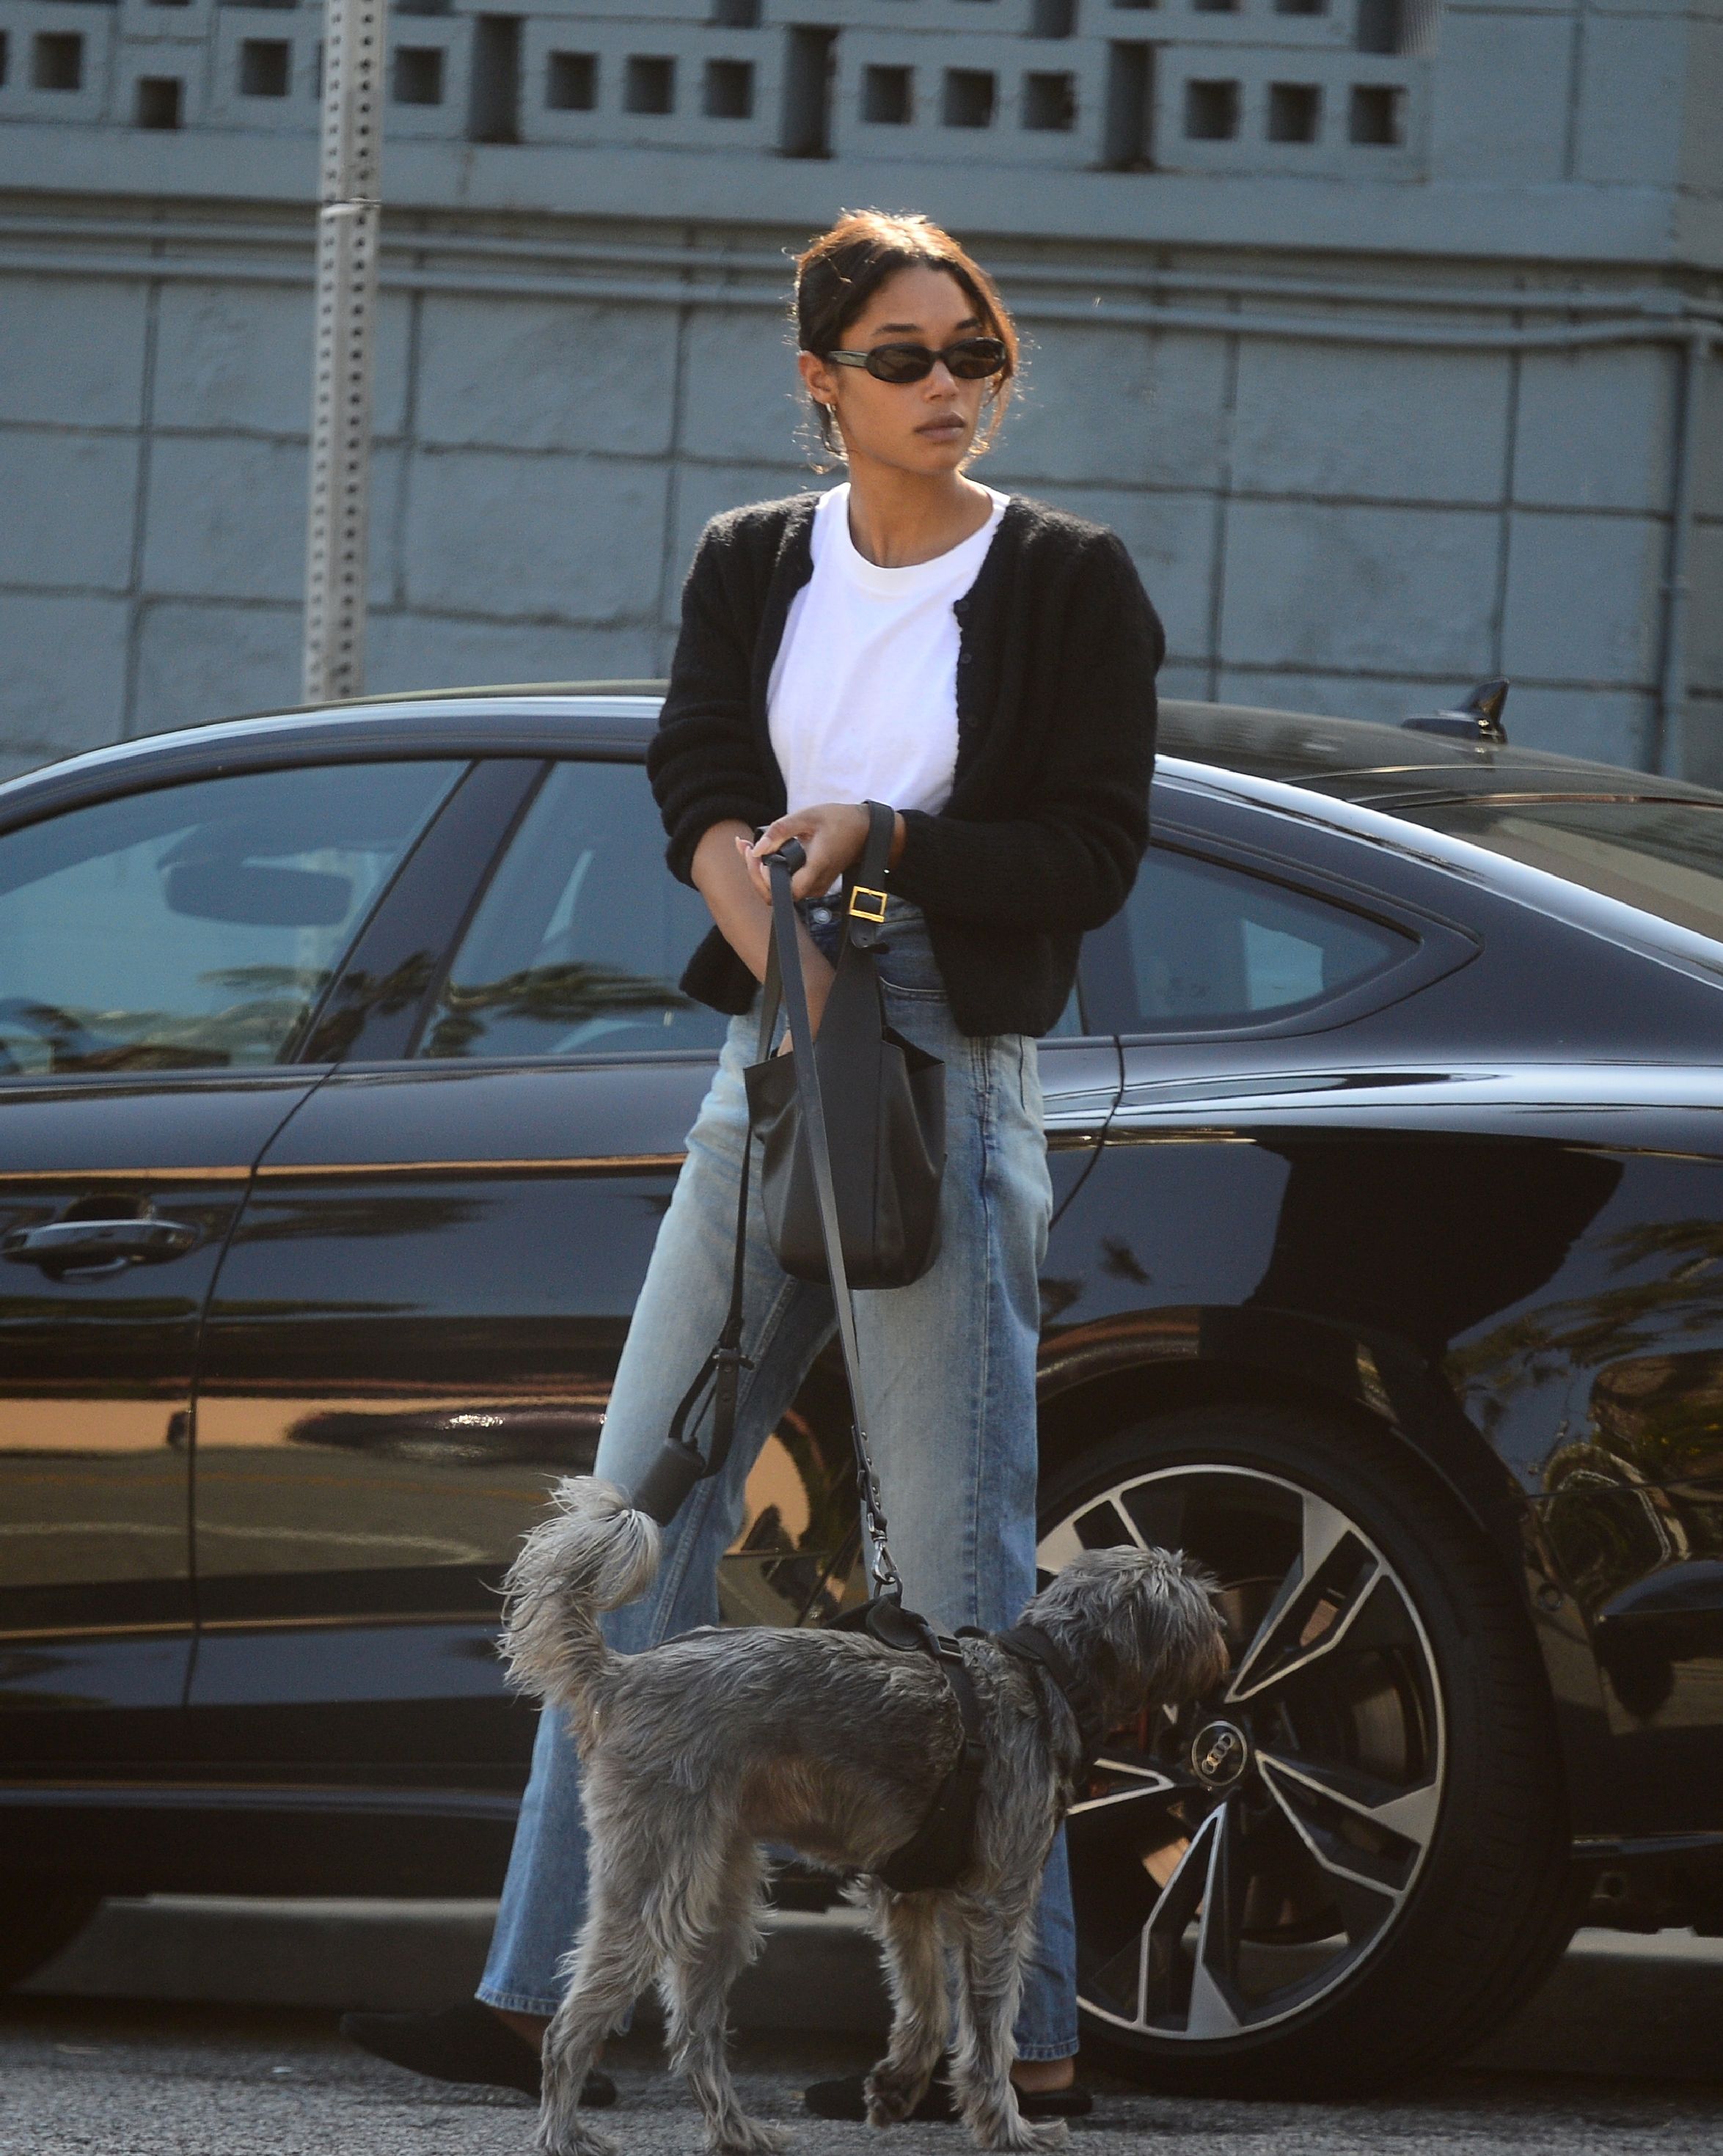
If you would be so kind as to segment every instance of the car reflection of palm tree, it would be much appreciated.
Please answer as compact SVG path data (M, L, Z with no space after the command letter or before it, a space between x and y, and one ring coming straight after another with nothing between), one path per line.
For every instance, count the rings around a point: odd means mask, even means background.
M596 963L576 961L526 968L489 983L466 985L451 982L444 993L444 1008L428 1039L425 1052L431 1056L459 1057L468 1054L492 1031L522 1021L536 1027L568 1029L597 1019L626 1018L692 1009L690 999L663 981Z
M52 1073L186 1069L271 1062L328 981L327 970L270 966L213 969L198 977L201 985L239 995L240 999L209 1012L63 1007L20 997L0 1001L0 1025L20 1027L44 1043Z
M1699 1217L1636 1224L1609 1238L1602 1247L1618 1284L1549 1305L1508 1322L1448 1357L1449 1373L1475 1418L1488 1431L1500 1424L1515 1398L1581 1371L1597 1371L1590 1404L1594 1426L1582 1442L1633 1460L1634 1481L1658 1482L1718 1472L1720 1404L1723 1404L1723 1356L1710 1349L1671 1352L1669 1343L1683 1337L1716 1337L1719 1286L1723 1278L1723 1223ZM1572 1450L1566 1447L1545 1465L1546 1488L1556 1487Z
M1454 1355L1451 1365L1478 1420L1494 1428L1517 1396L1592 1372L1582 1429L1545 1458L1537 1528L1546 1568L1592 1617L1597 1648L1620 1704L1643 1720L1666 1704L1674 1686L1674 1635L1643 1624L1611 1622L1612 1605L1658 1575L1723 1558L1723 1516L1715 1492L1723 1474L1723 1351L1710 1344L1685 1348L1681 1341L1718 1337L1717 1286L1723 1275L1723 1224L1701 1217L1638 1224L1612 1236L1602 1247L1614 1284L1520 1317Z
M373 974L362 969L352 969L343 977L337 995L306 1043L303 1053L309 1060L339 1060L373 1018L399 1014L423 998L433 978L433 954L422 949L410 954L386 973Z

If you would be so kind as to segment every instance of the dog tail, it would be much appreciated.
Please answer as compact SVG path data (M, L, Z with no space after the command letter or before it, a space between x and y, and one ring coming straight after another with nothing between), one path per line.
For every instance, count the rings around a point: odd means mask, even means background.
M612 1658L596 1620L599 1613L626 1604L644 1592L656 1575L660 1558L661 1529L653 1517L634 1508L625 1491L609 1481L584 1476L563 1480L553 1493L555 1513L529 1532L506 1578L504 1658L511 1683L553 1704L584 1710L591 1689Z

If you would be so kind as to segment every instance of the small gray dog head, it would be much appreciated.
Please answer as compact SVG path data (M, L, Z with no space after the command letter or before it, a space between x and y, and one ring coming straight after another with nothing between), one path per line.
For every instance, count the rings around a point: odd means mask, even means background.
M1114 1725L1135 1715L1147 1702L1180 1706L1216 1686L1229 1666L1223 1628L1211 1599L1218 1583L1181 1554L1157 1549L1114 1548L1081 1552L1027 1604L1023 1619L1044 1628L1092 1673L1101 1689L1107 1713Z

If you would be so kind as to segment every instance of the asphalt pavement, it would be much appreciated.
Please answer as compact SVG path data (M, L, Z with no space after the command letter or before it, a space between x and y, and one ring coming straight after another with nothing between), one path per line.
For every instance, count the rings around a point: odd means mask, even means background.
M480 1943L481 1909L429 1906L366 1923L334 1905L230 1907L115 1904L30 1989L0 1999L0 2156L529 2156L533 2111L523 2097L429 2083L357 2053L338 2038L333 2006L282 2004L279 1995L316 1989L401 1992L409 1953L442 1984ZM1723 1943L1670 1933L1644 1939L1585 1933L1539 1998L1462 2066L1381 2099L1356 2104L1207 2102L1159 2097L1085 2068L1100 2097L1095 2115L1073 2129L1073 2148L1144 2156L1178 2138L1181 2156L1351 2156L1354 2151L1507 2153L1523 2156L1624 2156L1693 2151L1723 2156ZM779 1920L763 1964L738 1998L738 2076L751 2109L793 2129L795 2148L829 2156L959 2156L967 2139L950 2127L899 2128L890 2137L807 2118L799 2097L807 2079L865 2066L876 2051L862 1942L831 1919ZM663 2071L656 2033L647 2027L611 2050L623 2100L602 2122L625 2156L691 2155L702 2146L697 2116L682 2087ZM237 1943L224 1963L212 1949L222 1932ZM360 1942L332 1964L344 1928ZM275 2003L234 2003L244 1991L275 1995Z
M533 2111L524 2098L431 2085L365 2057L340 2042L329 2015L305 2010L121 2005L34 1999L12 2002L0 2020L0 2151L6 2156L529 2156ZM1105 2082L1096 2115L1073 2130L1074 2148L1157 2156L1171 2143L1208 2156L1352 2156L1352 2151L1568 2156L1662 2156L1723 2148L1723 2087L1471 2071L1445 2075L1389 2100L1351 2106L1172 2100ZM888 2143L869 2129L807 2119L798 2099L805 2079L866 2064L870 2048L852 2039L752 2036L738 2045L738 2082L753 2112L795 2128L796 2148L828 2156L959 2156L968 2143L959 2128L925 2126L894 2129ZM651 2044L631 2038L615 2056L622 2101L603 2121L625 2156L693 2156L702 2143L696 2115L682 2089L662 2072Z

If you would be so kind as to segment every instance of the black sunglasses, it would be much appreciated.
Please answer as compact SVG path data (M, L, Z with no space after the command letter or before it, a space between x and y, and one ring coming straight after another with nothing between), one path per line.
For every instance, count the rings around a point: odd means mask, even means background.
M829 362L866 369L875 378L893 384L910 384L928 377L936 363L943 362L955 378L968 381L985 379L1000 373L1007 365L1008 353L1002 340L984 336L963 338L937 351L918 343L885 343L867 351L851 350L832 351L822 355Z

